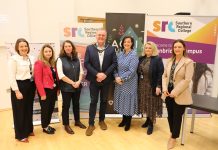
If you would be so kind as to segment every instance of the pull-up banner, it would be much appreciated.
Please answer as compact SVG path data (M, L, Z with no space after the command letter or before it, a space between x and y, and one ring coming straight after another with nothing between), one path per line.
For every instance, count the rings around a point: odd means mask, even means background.
M140 56L143 48L144 39L145 21L145 14L122 13L106 13L106 22L107 38L107 42L116 47L116 52L122 51L121 47L121 43L122 39L126 36L132 36L134 39L135 44L134 49L137 53ZM117 113L113 110L113 104L114 84L111 84L109 90L109 94L107 106L107 114L113 114Z
M213 80L215 77L213 76L214 72L215 55L217 46L218 21L218 17L210 17L206 16L202 17L198 16L146 16L146 24L145 33L147 33L147 41L152 41L157 44L160 54L164 61L164 59L171 57L172 48L172 44L174 40L178 39L182 39L185 41L187 48L187 52L188 56L195 62L195 70L193 80L192 92L203 95L212 95L212 90L214 86Z

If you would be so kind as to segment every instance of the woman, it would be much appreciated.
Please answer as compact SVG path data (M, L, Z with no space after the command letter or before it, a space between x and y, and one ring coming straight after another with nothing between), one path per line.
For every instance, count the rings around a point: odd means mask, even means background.
M118 57L118 67L116 71L115 72L115 81L114 102L114 110L119 113L123 115L122 121L119 125L119 127L123 127L125 126L124 130L127 131L130 129L131 121L133 115L138 113L138 107L137 86L138 80L137 71L138 61L138 57L135 51L133 50L134 46L134 40L131 36L127 36L125 37L124 37L121 44L123 50Z
M81 123L80 120L80 109L79 102L82 84L81 86L81 83L83 75L83 70L80 59L78 57L75 46L74 45L71 41L67 40L63 42L62 49L61 49L59 57L57 61L57 69L60 80L60 87L62 95L63 102L62 109L62 117L63 123L65 130L68 134L74 134L74 132L69 125L69 110L71 102L72 100L74 117L75 122L75 126L79 126L80 128L84 129L87 127Z
M208 95L210 96L212 92L213 84L213 72L211 68L209 68L207 64L201 63L195 63L193 79L193 89L192 87L193 91L191 92L196 93L202 95Z
M33 70L34 58L28 54L30 51L29 44L25 39L21 38L17 40L15 46L15 50L18 54L11 56L11 57L9 61L9 78L11 89L11 99L13 115L14 122L15 136L15 137L18 141L27 143L28 142L28 136L34 136L32 119L33 111L33 104L35 92L35 85L33 81Z
M44 132L48 134L54 134L55 130L55 129L49 126L54 108L55 104L56 99L57 101L58 87L57 89L58 83L58 79L57 72L55 66L55 56L53 48L48 44L45 44L42 48L39 55L38 60L35 64L34 69L34 74L35 82L39 96L39 100L41 108L41 125L43 129L43 133Z
M160 97L161 93L162 81L162 76L164 68L162 60L158 55L158 52L156 44L152 42L147 42L144 49L143 54L139 59L138 73L139 77L138 91L139 107L139 111L142 115L146 113L147 118L145 122L142 126L144 128L148 127L147 132L148 135L152 134L153 130L153 125L156 121L156 115L161 116L162 114L162 101Z
M179 136L180 132L182 117L184 113L186 106L192 104L192 99L191 92L189 86L192 79L193 73L194 72L193 61L187 57L186 50L186 46L183 40L177 39L179 40L174 41L172 47L172 57L168 60L164 70L164 73L162 77L162 86L163 90L162 99L165 100L166 105L168 113L168 121L170 129L171 134L170 138L168 142L168 149L170 149L174 148L176 144L176 140Z

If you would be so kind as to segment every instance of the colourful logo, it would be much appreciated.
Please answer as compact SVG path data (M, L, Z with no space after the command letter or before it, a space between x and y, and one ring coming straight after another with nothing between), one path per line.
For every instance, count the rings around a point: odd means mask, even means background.
M82 28L74 28L66 27L62 30L64 31L64 36L67 37L74 37L78 36L81 37L85 37L84 33L84 29Z
M175 27L174 29L173 22L172 21L168 22L169 21L161 21L163 22L159 21L154 21L153 24L153 28L154 26L153 31L158 32L167 32L165 31L175 32Z

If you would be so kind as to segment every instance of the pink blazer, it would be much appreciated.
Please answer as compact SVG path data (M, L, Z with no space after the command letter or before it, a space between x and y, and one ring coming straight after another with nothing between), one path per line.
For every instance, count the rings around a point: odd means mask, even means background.
M44 64L42 61L39 60L35 62L34 69L34 79L36 86L36 87L38 91L40 96L46 96L46 94L44 88L46 88L53 89L54 87L54 80L52 76L52 72L49 66ZM57 70L56 72L56 77L58 81L59 79L58 80ZM55 69L56 71L56 68Z

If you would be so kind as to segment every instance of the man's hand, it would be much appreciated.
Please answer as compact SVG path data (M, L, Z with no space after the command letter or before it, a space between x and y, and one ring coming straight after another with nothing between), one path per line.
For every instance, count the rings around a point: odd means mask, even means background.
M97 76L96 74L97 80L96 78L97 82L101 82L105 79L106 79L107 76L103 73L97 73Z

